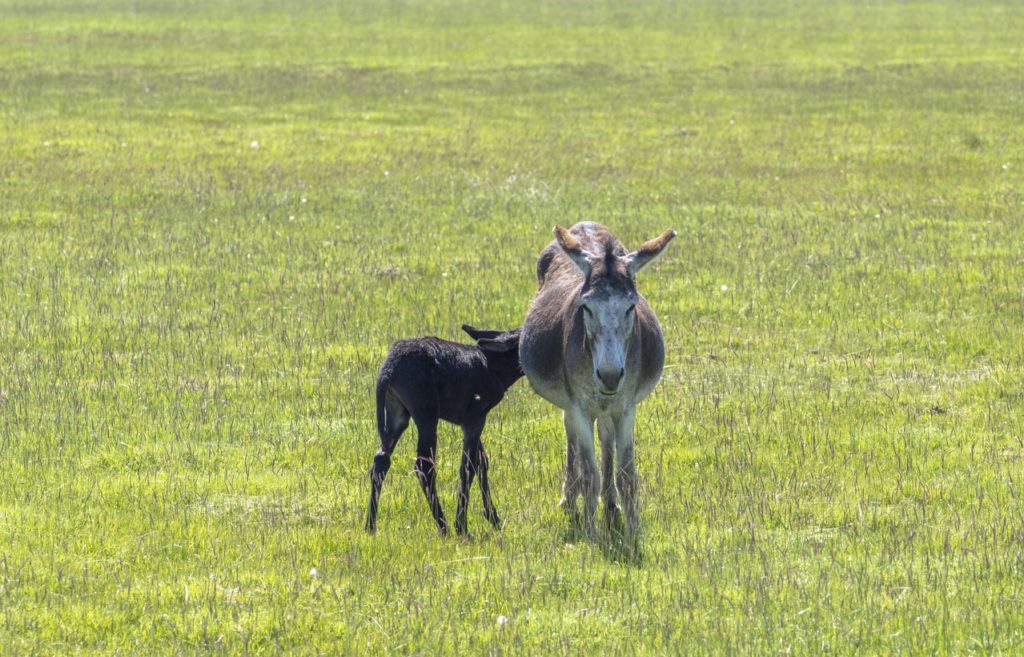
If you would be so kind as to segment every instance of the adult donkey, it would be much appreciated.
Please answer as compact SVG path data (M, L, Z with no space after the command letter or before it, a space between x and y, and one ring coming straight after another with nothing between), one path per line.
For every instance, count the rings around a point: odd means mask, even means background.
M660 378L664 361L664 345L658 321L648 302L636 291L635 275L659 256L676 234L669 229L631 253L603 225L584 221L567 230L559 226L554 227L555 240L541 252L537 267L538 289L523 326L520 341L520 357L523 370L536 393L563 410L567 444L566 476L560 506L575 516L577 498L583 494L585 528L593 533L598 500L597 469L594 441L595 420L602 448L602 490L609 526L617 524L616 484L624 505L627 531L634 537L638 528L637 477L634 456L634 426L637 403L650 394Z

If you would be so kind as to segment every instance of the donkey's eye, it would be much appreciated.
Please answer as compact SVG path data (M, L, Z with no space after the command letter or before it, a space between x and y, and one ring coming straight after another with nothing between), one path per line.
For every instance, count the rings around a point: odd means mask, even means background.
M583 308L584 311L587 316L591 317L593 316L593 312L588 306L584 305Z
M635 312L636 305L635 304L630 306L627 310L627 316Z

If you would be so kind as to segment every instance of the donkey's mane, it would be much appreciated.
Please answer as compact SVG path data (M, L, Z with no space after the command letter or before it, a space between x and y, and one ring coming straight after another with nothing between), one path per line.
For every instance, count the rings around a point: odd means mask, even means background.
M625 287L629 289L633 287L628 273L618 259L627 254L626 247L606 228L598 224L583 223L574 226L569 232L580 241L584 249L597 257L592 261L594 266L590 280L607 280L613 288ZM552 242L541 252L536 271L538 283L542 283L558 262L564 263L564 268L557 267L563 271L576 271L561 252L556 242Z
M608 292L630 294L635 292L635 285L625 265L619 258L626 252L619 241L609 234L610 240L603 241L604 253L600 260L595 261L589 277L584 284L584 289L602 289Z

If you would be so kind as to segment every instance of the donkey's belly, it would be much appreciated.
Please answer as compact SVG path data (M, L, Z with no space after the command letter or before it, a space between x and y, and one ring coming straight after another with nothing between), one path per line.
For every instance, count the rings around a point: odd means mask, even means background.
M565 409L569 408L571 402L568 391L561 380L550 377L547 372L539 371L535 369L529 368L524 365L523 369L526 376L535 392L547 401L560 408Z
M522 369L531 386L541 397L558 407L565 409L569 407L570 395L565 385L564 360L560 327L552 327L542 321L536 321L537 307L536 302L525 320L520 340L520 360Z

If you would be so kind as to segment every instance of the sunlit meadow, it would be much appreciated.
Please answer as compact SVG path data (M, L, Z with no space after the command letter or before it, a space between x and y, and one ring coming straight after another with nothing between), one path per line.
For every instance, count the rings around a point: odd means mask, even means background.
M0 0L0 655L276 654L801 655L1017 655L1024 651L1024 156L1024 5L1012 2L610 1L319 1ZM377 535L362 532L375 432L372 389L378 366L393 339L428 334L459 340L461 322L501 329L521 324L536 283L533 267L555 223L604 222L632 247L670 227L680 235L638 282L666 330L667 363L662 383L638 411L637 440L644 530L640 552L624 551L612 535L580 537L557 508L565 454L560 415L520 381L492 414L486 432L493 491L505 527L490 529L474 489L468 540L438 537L413 473L414 431L403 439L384 490ZM461 435L446 425L440 444L442 503L453 514Z

